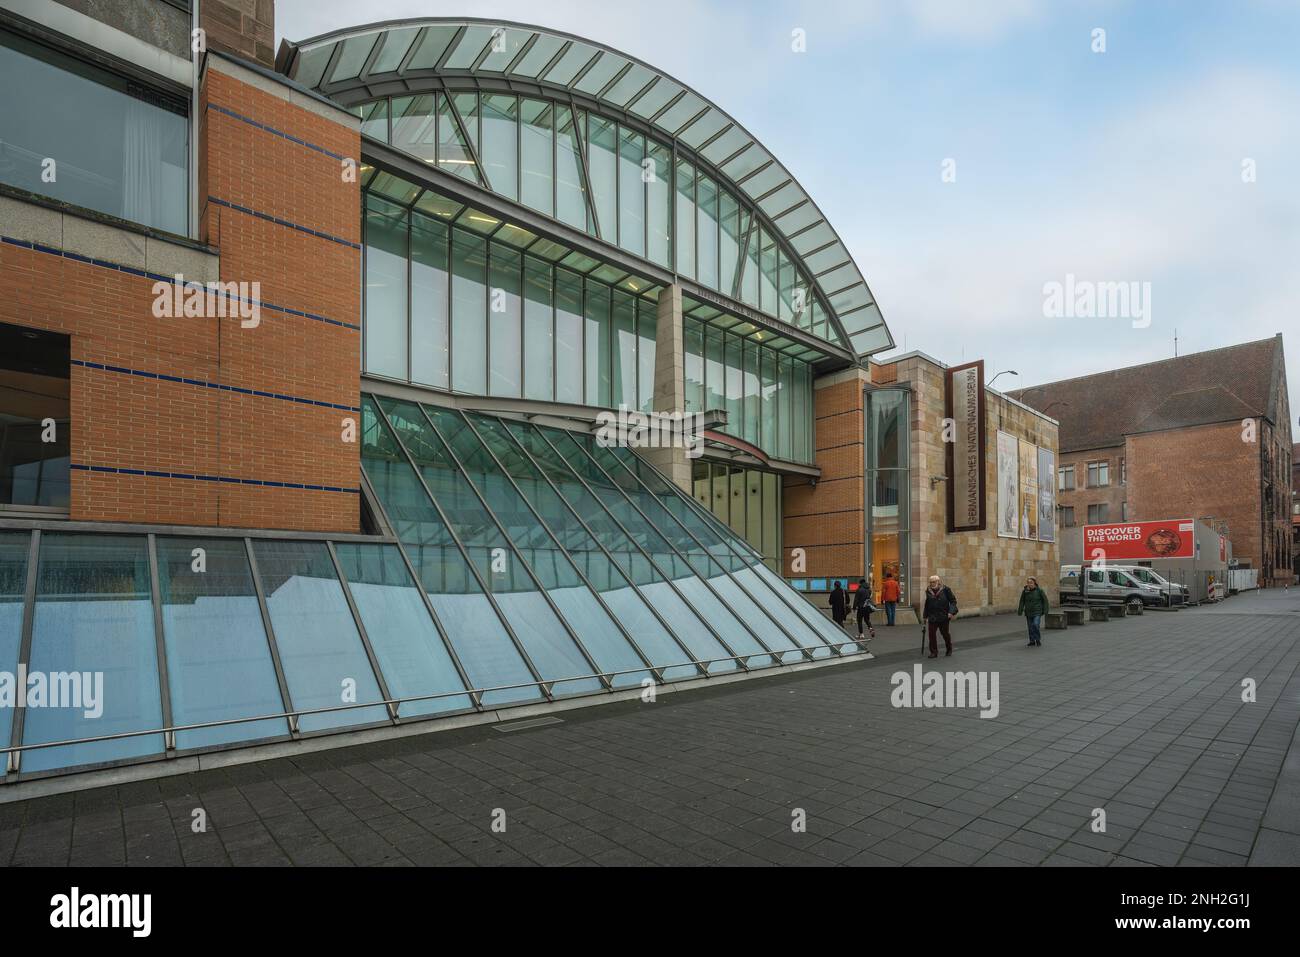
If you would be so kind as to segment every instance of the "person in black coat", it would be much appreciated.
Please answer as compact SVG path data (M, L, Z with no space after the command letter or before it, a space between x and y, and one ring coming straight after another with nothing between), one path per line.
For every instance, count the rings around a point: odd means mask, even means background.
M832 617L836 624L842 628L847 617L848 606L846 594L839 581L836 581L829 598L829 602L832 613Z
M853 598L853 608L856 614L859 641L872 639L876 636L870 620L871 613L876 609L871 600L871 589L866 579L861 578ZM869 639L864 634L864 623L866 631L871 635Z
M951 589L941 583L939 576L933 575L929 577L928 587L924 594L924 603L922 616L927 625L930 652L929 658L937 658L937 645L936 632L942 633L946 647L946 656L951 656L953 648L949 623L957 614L957 601Z

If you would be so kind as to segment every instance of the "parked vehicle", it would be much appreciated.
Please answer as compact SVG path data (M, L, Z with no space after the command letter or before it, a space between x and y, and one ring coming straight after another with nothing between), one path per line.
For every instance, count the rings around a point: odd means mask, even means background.
M1189 591L1184 585L1172 582L1151 567L1139 565L1120 565L1108 564L1108 568L1122 570L1139 581L1159 588L1169 598L1167 605L1186 604L1189 599Z
M1110 565L1082 569L1077 565L1061 567L1060 596L1062 603L1080 603L1099 599L1111 602L1118 601L1128 604L1157 607L1166 605L1170 597L1161 588L1140 581L1126 571Z

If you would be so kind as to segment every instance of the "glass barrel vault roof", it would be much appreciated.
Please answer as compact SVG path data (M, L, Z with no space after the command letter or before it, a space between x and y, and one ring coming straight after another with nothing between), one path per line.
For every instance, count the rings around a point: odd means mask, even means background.
M632 116L710 163L767 215L828 303L855 353L864 357L895 345L868 285L836 231L788 170L729 114L689 87L635 58L590 40L539 27L494 20L431 18L377 23L333 32L296 43L283 41L276 67L297 82L324 95L353 102L387 93L428 89L430 78L462 76L524 81L563 98L580 95L598 103L610 116Z

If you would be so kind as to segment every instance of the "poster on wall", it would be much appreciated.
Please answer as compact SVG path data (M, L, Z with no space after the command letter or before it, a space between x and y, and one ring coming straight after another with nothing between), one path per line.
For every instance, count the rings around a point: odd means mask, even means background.
M997 435L997 500L998 516L997 533L999 537L1019 537L1019 443L1015 436L998 430Z
M950 477L947 487L948 532L982 530L986 528L985 462L986 422L983 360L948 369L946 373L945 413L947 420L944 428L952 431L945 435L946 474Z
M1036 540L1038 536L1038 502L1037 447L1032 443L1021 440L1019 446L1020 501L1019 506L1019 537L1023 539Z
M1084 557L1091 561L1144 560L1156 559L1191 558L1195 555L1195 527L1191 518L1160 521L1090 525L1084 527Z
M1055 456L1053 450L1038 448L1038 540L1045 542L1054 542L1056 521L1055 502L1056 481L1055 470Z

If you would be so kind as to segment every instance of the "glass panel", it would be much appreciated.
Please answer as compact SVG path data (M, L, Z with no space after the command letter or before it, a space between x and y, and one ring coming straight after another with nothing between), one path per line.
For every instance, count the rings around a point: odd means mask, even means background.
M258 570L290 696L295 710L330 708L382 700L382 695L324 542L257 540L253 544ZM389 718L385 707L374 706L300 716L299 725L303 732L381 722Z
M349 38L343 41L342 48L329 82L338 82L357 77L376 42L379 35L373 33Z
M645 254L645 197L646 187L642 163L645 158L645 138L632 130L619 129L619 246L639 256Z
M585 191L579 151L579 141L583 135L585 115L579 111L575 127L574 114L570 108L556 106L556 176L557 204L556 215L561 221L586 231L588 224Z
M765 229L760 231L761 260L760 265L760 308L774 317L778 312L778 279L777 250L770 234Z
M617 242L618 213L617 202L617 127L613 121L594 116L588 116L589 143L588 164L592 192L601 237L612 244Z
M762 518L764 511L772 508L773 503L765 501L763 494L763 473L756 470L748 470L745 474L744 484L747 501L745 530L744 534L745 540L756 550L762 553Z
M683 161L679 161L676 170L676 237L677 271L691 279L696 275L695 200L694 167Z
M760 443L759 431L760 397L758 367L760 347L752 341L744 340L743 351L742 401L744 415L743 439L756 445Z
M0 323L0 505L68 507L70 498L71 380L70 337L61 334ZM52 437L44 421L48 419L55 420Z
M522 131L522 201L527 205L548 215L553 213L553 168L555 147L553 139L554 113L551 105L548 101L525 99L522 103L522 118L524 123Z
M392 697L402 698L462 691L464 685L396 546L377 544L338 544L335 550ZM449 695L442 697L402 703L398 713L404 717L469 709L473 706L468 695Z
M188 235L188 121L185 103L151 90L6 32L0 31L0 129L3 133L3 150L0 154L0 181L27 191L181 235ZM51 180L42 159L57 158L56 176Z
M719 280L718 261L718 193L714 180L701 176L697 184L698 220L697 228L698 252L698 278L701 283L711 288L717 289Z
M541 79L566 87L582 69L598 55L597 49L587 44L575 41L560 59Z
M792 300L794 283L794 274L792 264L784 251L778 249L779 293L779 305L778 318L788 322L793 320Z
M786 459L792 456L794 420L793 411L793 360L781 358L778 365L779 385L779 454Z
M585 308L585 359L586 405L610 406L611 402L610 346L611 342L610 315L610 288L597 283L587 282Z
M407 378L407 210L369 195L365 207L365 370L378 376Z
M582 278L568 271L556 268L556 334L555 338L556 360L556 401L583 404L583 326Z
M762 447L772 455L777 455L779 443L777 432L777 373L776 356L763 349L760 355L760 426Z
M11 675L17 673L28 570L28 561L31 533L26 531L0 531L0 668ZM11 738L11 727L14 710L12 705L0 706L0 740L7 746Z
M449 255L448 226L438 221L414 212L411 216L411 305L411 377L413 381L445 389L449 386L449 283L448 260Z
M541 698L539 690L530 684L534 679L435 508L370 397L363 398L362 465L399 538L473 686L478 689L511 685L523 685L509 690L489 692L482 699L487 706Z
M41 538L30 660L28 702L23 729L24 745L161 728L163 724L146 536L46 533ZM100 742L34 750L23 753L22 770L36 771L160 754L165 746L161 733ZM31 677L47 675L48 706L33 707ZM52 680L55 672L68 674L68 682Z
M484 95L483 100L482 159L488 179L494 191L513 200L518 197L519 155L519 118L518 101L514 96L498 95Z
M648 156L652 163L647 173L646 196L646 214L648 241L647 255L650 260L663 266L671 268L672 261L671 240L672 195L671 188L671 151L666 147L650 141Z
M461 39L446 59L444 68L462 70L470 68L493 40L495 28L484 25L469 25Z
M497 396L518 397L521 393L522 358L523 341L521 337L522 288L522 258L520 253L498 243L492 243L490 251L491 270L490 313L490 394Z
M684 323L685 353L685 393L686 411L696 413L706 411L704 361L704 324L685 318Z
M407 70L433 69L460 28L453 25L440 26L432 25L425 28L426 33L407 65Z
M552 269L546 261L529 256L524 256L524 352L524 394L526 398L547 401L554 399L554 331Z
M612 294L613 310L613 328L615 356L612 365L611 405L625 407L632 411L638 409L637 386L637 371L636 301L634 297L615 289Z
M719 207L719 216L721 227L720 266L720 290L727 295L731 295L736 277L741 238L739 234L740 222L738 205L734 197L724 189L720 192Z
M516 76L535 77L553 58L565 41L562 37L547 35L539 35L536 41L513 71Z
M744 433L743 385L742 346L741 340L733 336L725 336L726 385L725 408L728 414L728 424L726 430L728 434L739 437Z
M655 305L642 300L637 300L637 333L638 399L637 408L643 412L651 412L653 407L657 333L657 311Z
M160 595L173 719L176 726L281 713L286 710L277 680L243 539L157 538ZM177 747L182 750L289 734L286 719L273 719L177 732Z
M706 410L726 410L726 374L724 362L724 346L722 334L710 328L706 328L705 336L706 354L705 376L706 390L704 406Z
M437 146L437 129L434 94L425 94L417 96L397 97L392 100L392 143L394 147L430 163L435 162ZM457 152L457 156L468 156ZM461 144L458 138L455 143Z
M745 303L756 308L760 307L760 255L759 251L761 238L760 230L753 227L750 231L749 241L746 251L746 260L742 276L741 289L741 299Z
M361 135L373 137L385 142L389 141L389 103L388 99L382 99L364 105L361 109Z
M479 179L473 156L452 110L450 101L447 96L439 94L437 125L438 146L437 157L438 166L445 171L477 183ZM473 136L472 128L469 133Z
M773 473L764 473L763 478L765 500L769 507L764 511L762 554L779 568L783 566L785 557L781 544L781 527L783 511L782 498L782 482L780 477Z
M383 45L370 70L371 75L393 72L397 69L418 33L418 27L403 28L389 30L384 33Z
M482 395L486 392L486 313L487 309L486 262L487 242L481 238L463 230L452 229L452 390Z

